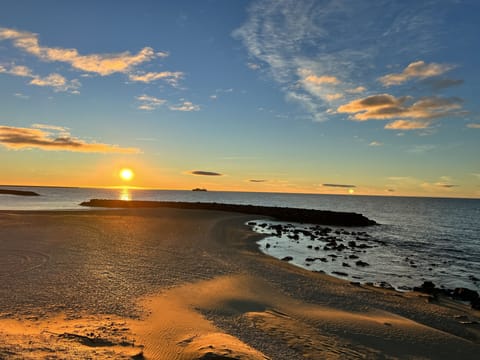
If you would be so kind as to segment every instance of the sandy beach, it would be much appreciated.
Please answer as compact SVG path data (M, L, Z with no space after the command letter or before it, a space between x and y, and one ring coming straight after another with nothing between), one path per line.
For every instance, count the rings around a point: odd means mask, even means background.
M480 313L470 309L469 305L442 298L435 301L420 293L403 293L356 284L301 269L260 253L255 242L261 238L244 224L260 217L217 211L160 208L155 209L97 210L61 212L1 211L0 219L0 359L273 359L477 359L480 352Z

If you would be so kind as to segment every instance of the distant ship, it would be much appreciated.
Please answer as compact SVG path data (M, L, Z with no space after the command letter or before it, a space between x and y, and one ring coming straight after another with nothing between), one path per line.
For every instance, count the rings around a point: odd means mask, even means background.
M204 188L195 188L191 190L194 191L201 191L205 192L208 190Z

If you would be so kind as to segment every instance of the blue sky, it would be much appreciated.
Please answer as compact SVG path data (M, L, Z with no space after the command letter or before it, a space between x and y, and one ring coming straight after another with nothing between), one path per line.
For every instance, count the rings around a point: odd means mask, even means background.
M0 161L3 165L0 183L87 186L121 186L118 170L130 166L136 175L130 186L186 189L199 186L220 190L480 197L480 108L477 96L480 82L477 17L480 6L474 1L173 1L71 1L3 1L0 16Z

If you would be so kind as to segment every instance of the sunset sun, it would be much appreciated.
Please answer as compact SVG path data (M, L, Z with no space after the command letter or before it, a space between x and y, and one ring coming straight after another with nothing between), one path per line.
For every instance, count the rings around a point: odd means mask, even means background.
M119 174L121 179L125 181L130 181L134 176L134 174L132 170L128 168L123 168L120 172Z

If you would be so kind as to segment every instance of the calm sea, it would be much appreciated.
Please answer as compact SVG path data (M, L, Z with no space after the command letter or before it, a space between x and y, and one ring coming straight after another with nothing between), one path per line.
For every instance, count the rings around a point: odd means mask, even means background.
M254 230L266 232L266 238L259 242L260 249L270 255L280 258L292 256L291 263L315 271L344 273L336 276L355 281L377 283L386 282L398 289L407 289L418 285L427 280L433 281L436 285L448 288L465 287L480 291L480 199L460 199L326 195L228 192L207 192L119 189L61 188L48 187L7 187L11 189L35 191L42 196L31 197L0 195L0 210L87 210L77 204L92 198L135 200L155 200L226 203L292 207L339 211L358 212L376 221L382 225L359 229L332 229L339 242L347 243L351 241L368 245L366 249L348 248L342 251L324 250L324 243L301 236L294 240L287 235L278 237L259 227ZM351 231L366 231L368 236L351 235ZM358 260L366 262L369 266L356 266ZM299 224L292 224L291 229L306 227Z

